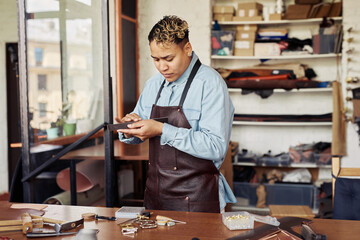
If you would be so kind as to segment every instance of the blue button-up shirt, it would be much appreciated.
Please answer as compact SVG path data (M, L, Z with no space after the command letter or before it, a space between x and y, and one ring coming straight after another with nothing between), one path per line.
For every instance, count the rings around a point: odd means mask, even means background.
M196 157L213 161L218 170L224 160L230 139L231 129L234 112L234 108L228 93L227 87L221 76L213 69L205 65L201 65L189 89L183 105L183 111L188 121L192 128L190 129L176 127L164 122L160 143L162 145L168 145ZM180 78L173 82L166 82L157 103L158 106L178 106L180 101L181 96L187 80L194 65L198 58L194 51L190 65ZM155 102L156 97L164 78L159 72L147 81L144 89L133 112L137 114L143 119L149 119L150 117L152 106ZM235 203L236 199L230 187L220 172L219 185L219 193L220 209L223 209L227 203ZM134 137L126 139L123 134L119 133L119 140L126 143L135 144L140 143L141 139Z

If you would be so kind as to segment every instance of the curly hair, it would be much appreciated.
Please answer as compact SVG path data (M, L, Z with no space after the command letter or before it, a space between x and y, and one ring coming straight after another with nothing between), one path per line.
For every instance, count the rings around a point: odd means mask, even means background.
M151 30L148 36L149 43L151 43L154 39L157 43L168 44L175 43L177 44L182 43L185 39L185 43L189 41L189 36L188 23L184 20L183 20L176 16L165 16L165 17L155 24L153 28Z

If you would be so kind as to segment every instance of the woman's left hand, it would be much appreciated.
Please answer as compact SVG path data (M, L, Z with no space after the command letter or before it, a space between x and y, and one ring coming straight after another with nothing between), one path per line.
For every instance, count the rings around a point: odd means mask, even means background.
M143 141L150 138L161 135L163 127L163 123L155 120L149 119L145 120L143 120L132 123L128 125L128 129L119 129L118 131L128 135L131 135L137 137Z

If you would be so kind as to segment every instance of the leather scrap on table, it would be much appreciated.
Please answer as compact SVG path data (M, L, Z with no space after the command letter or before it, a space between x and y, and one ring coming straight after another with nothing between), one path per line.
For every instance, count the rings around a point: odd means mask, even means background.
M302 239L301 235L293 230L293 227L299 226L303 225L301 224L305 222L307 223L312 221L311 220L303 218L295 217L284 217L280 219L279 220L280 224L279 228L271 225L267 225L267 224L261 226L245 232L234 237L228 238L228 240L259 240L259 239L263 240L268 239L263 237L268 237L273 235L279 232L281 232L284 234L280 234L284 237L279 239ZM292 237L293 238L284 238L285 233Z
M1 212L0 216L0 220L9 220L10 218L13 220L20 220L23 213L28 213L32 215L42 216L46 213L42 210L40 210L28 208L15 209L11 208L12 203L5 201L4 203L0 205L0 212Z

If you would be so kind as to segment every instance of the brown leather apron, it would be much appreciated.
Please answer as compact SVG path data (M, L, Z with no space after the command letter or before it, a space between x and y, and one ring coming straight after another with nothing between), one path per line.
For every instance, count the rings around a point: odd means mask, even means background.
M160 136L149 139L149 162L145 193L145 209L199 212L220 212L218 189L219 172L211 160L201 159L190 155L167 145L160 145ZM165 79L159 90L155 103L152 108L151 118L155 118L164 117L168 118L168 123L177 127L190 129L191 127L182 110L182 106L192 81L197 71L201 65L199 59L195 64L188 79L180 100L179 106L167 106L165 107L156 105L165 83Z

